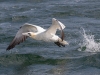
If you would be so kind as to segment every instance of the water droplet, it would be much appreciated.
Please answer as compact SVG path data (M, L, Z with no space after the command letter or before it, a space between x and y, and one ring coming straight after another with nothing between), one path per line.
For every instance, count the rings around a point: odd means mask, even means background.
M83 38L83 42L79 44L81 46L79 50L79 51L83 51L94 52L100 52L100 43L95 41L94 36L95 35L88 34L87 35L85 31L82 27L83 31L83 34L82 32Z

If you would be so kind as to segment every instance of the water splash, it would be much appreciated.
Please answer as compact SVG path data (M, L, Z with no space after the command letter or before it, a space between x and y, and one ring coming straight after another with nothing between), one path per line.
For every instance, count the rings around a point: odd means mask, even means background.
M78 49L80 50L78 51L82 51L93 52L100 52L100 43L95 41L94 39L94 35L86 34L85 30L82 28L83 30L82 36L83 34L83 39L82 43L78 44L82 47Z

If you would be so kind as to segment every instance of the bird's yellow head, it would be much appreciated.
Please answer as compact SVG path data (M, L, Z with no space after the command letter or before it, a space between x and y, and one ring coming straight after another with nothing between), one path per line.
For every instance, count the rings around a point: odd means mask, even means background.
M35 38L36 34L33 32L25 32L27 33L23 33L21 34L29 37L34 38Z

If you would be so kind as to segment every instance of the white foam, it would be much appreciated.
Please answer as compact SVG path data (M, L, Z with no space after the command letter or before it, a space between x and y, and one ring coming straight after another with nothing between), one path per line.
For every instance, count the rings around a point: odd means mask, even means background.
M83 34L82 32L83 38L83 42L79 44L81 47L80 49L79 47L79 51L83 51L92 52L100 52L100 43L95 41L94 36L95 35L86 34L85 30L82 28L83 30Z

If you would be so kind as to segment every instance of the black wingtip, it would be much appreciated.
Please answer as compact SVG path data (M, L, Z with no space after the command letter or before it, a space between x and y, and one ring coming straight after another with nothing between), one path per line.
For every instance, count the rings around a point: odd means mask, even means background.
M11 48L8 46L6 49L6 51L10 50Z
M15 47L16 46L10 46L10 45L6 48L6 52L7 51Z
M63 30L61 32L61 38L63 42L65 36Z
M6 51L10 50L7 46Z
M61 46L65 47L66 46L62 44L58 41L59 42L54 42L57 46L61 47Z
M17 38L14 38L12 42L10 44L6 49L7 50L13 49L15 46L26 40L27 36L22 36L21 39Z
M7 47L6 50L7 51L13 48Z

